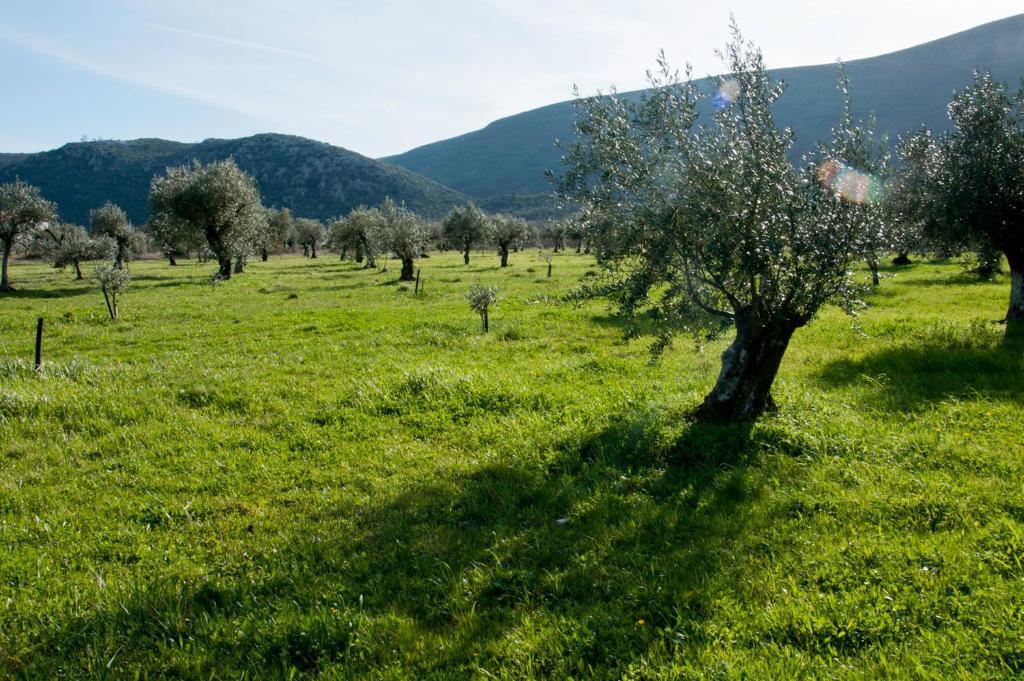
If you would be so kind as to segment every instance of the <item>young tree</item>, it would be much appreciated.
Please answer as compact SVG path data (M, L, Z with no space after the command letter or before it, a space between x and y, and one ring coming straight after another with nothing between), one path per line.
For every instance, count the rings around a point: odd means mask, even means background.
M448 243L456 245L463 251L464 264L469 265L472 245L484 239L487 233L487 217L474 203L470 202L464 206L454 208L445 219L442 225L442 232L445 239Z
M474 282L467 293L466 298L470 305L471 309L479 314L481 318L483 330L485 333L489 332L489 308L497 302L498 298L498 289L497 287Z
M314 259L317 258L317 245L322 243L326 240L327 234L323 224L317 220L305 218L299 218L294 221L294 237L296 242L303 246L304 252L310 252L310 257Z
M489 232L490 240L498 247L501 267L508 267L508 257L510 249L517 249L525 245L536 234L528 222L520 218L502 214L491 216L489 223Z
M732 38L723 55L730 73L716 79L713 121L698 125L697 103L703 96L688 76L682 83L660 57L660 73L651 77L653 90L637 104L616 96L577 99L579 141L567 150L568 170L558 183L562 197L580 202L604 276L597 284L581 289L581 294L610 296L626 316L654 315L663 332L655 351L665 348L675 330L686 329L701 340L734 327L736 336L723 355L719 379L692 416L702 420L751 420L775 406L770 390L793 333L813 319L822 304L834 300L852 310L856 292L848 272L860 244L866 206L818 176L834 162L848 164L834 149L822 148L817 158L795 166L789 159L793 133L777 128L771 107L784 93L785 86L770 79L760 50L744 40L733 23ZM853 132L836 130L837 140Z
M376 213L372 239L370 240L380 244L383 250L390 251L402 264L399 281L414 281L414 260L423 254L427 241L425 225L421 219L403 206L398 206L391 198L386 198Z
M267 212L267 228L264 233L263 237L258 245L262 261L267 261L269 248L273 246L282 246L294 240L295 222L289 208L277 209L269 208Z
M1009 334L1024 328L1024 109L1024 85L1012 96L1005 85L993 79L991 74L976 72L971 86L955 95L947 108L954 128L940 139L940 160L936 196L941 217L954 240L980 244L981 253L999 251L1006 256L1010 269L1011 287L1009 304L1005 319Z
M124 210L112 202L107 202L101 207L90 211L90 223L93 236L111 238L115 244L115 250L113 266L117 269L121 269L126 261L134 258L140 249L137 233Z
M266 229L267 219L256 184L252 177L241 171L231 159L204 165L196 160L191 166L182 166L168 169L164 176L153 178L149 199L154 218L159 222L171 223L188 233L204 237L210 250L218 260L218 278L229 279L232 275L232 260L243 258L250 253Z
M92 277L102 290L111 321L116 321L119 315L118 306L118 295L131 284L131 276L128 270L113 264L105 264L93 270Z
M70 266L74 269L76 281L84 279L81 267L82 262L105 259L112 256L116 248L114 241L107 237L91 237L83 227L72 224L59 224L43 228L39 233L39 250L50 259L54 268L63 269Z
M0 269L0 292L10 292L14 290L9 281L9 262L14 246L31 238L40 227L56 218L56 205L43 199L38 188L17 180L12 183L0 184L0 245L2 245L2 269Z

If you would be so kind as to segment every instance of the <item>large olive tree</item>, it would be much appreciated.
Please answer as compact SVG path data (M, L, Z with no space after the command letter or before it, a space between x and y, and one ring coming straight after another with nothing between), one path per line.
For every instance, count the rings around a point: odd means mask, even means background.
M230 159L204 165L196 160L192 165L169 168L165 175L153 178L149 198L150 206L156 223L183 230L189 233L203 236L218 262L218 278L229 279L232 275L232 260L241 260L251 253L267 229L267 219L255 181Z
M683 81L660 59L661 70L652 76L652 90L638 103L613 95L577 100L579 141L566 150L567 169L558 186L563 197L581 204L590 241L605 274L580 293L610 296L626 316L642 315L657 319L663 335L655 350L665 347L674 331L687 330L701 340L733 328L736 336L724 354L716 384L693 415L700 420L750 420L775 406L770 390L794 331L810 322L824 303L836 300L851 309L856 297L848 267L858 252L865 223L866 195L834 183L833 171L857 170L834 142L822 145L814 158L796 165L789 158L793 134L776 126L771 109L786 87L769 76L760 50L744 40L734 25L733 37L723 54L729 74L717 78L711 120L700 120L697 104L705 96L688 77ZM836 140L845 140L855 132L837 129Z
M108 202L99 208L91 210L89 215L91 230L94 237L106 237L114 241L115 246L113 267L120 270L126 261L136 258L140 249L139 236L125 211L112 202Z
M380 244L382 250L390 251L402 264L399 281L410 281L414 279L414 260L423 254L427 245L427 233L425 224L415 213L397 204L391 198L386 198L375 214L371 240Z
M1011 287L1009 304L1005 318L1009 333L1024 328L1024 86L1011 94L1005 85L993 79L990 73L976 73L972 85L954 96L947 109L954 128L940 139L936 189L933 196L939 216L938 223L955 242L980 242L980 251L1000 252L1006 256L1010 269Z
M299 218L294 221L294 241L303 247L304 255L308 255L312 258L317 258L317 246L323 243L327 237L326 231L322 223L318 220L307 218Z
M258 244L262 261L267 261L269 255L268 251L271 247L284 245L294 241L295 237L295 222L289 208L278 209L270 208L267 213L268 226Z
M445 219L442 224L442 233L444 238L448 243L457 245L463 253L464 264L468 265L470 261L470 252L473 244L483 240L486 236L488 226L487 217L474 203L470 202L464 206L454 208Z
M342 254L351 248L356 263L361 263L366 260L365 268L376 268L376 256L379 250L379 245L375 238L378 231L375 226L381 221L378 209L361 206L354 209L345 217L332 222L330 226L329 243L331 248Z
M2 246L2 269L0 269L0 292L10 292L14 290L9 281L9 260L15 245L30 239L39 228L56 218L56 205L42 198L38 188L18 180L12 183L0 184L0 246Z
M488 233L490 240L497 246L500 258L500 267L507 267L510 249L518 249L526 245L535 235L535 231L531 225L523 219L503 214L499 214L490 217Z
M49 258L54 268L61 269L72 266L76 280L84 279L81 267L82 262L107 259L116 251L116 243L110 238L105 236L91 237L85 229L78 225L64 223L49 226L41 230L38 238L39 244L39 253Z

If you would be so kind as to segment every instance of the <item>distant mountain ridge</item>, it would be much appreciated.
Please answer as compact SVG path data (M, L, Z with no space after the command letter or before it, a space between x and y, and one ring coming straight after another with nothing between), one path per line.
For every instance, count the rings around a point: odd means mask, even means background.
M975 67L991 71L996 78L1015 85L1024 75L1024 13L900 51L847 63L854 108L858 115L876 114L879 130L888 134L891 140L923 124L934 130L948 129L946 106L954 90L968 85ZM555 140L573 140L574 108L568 100L497 120L480 130L429 144L383 160L419 173L480 200L502 202L507 195L528 195L551 190L543 171L560 171L561 151L553 145ZM787 82L789 87L775 108L776 119L796 132L795 156L808 151L816 141L827 139L840 114L841 100L836 88L838 73L835 63L773 70L772 75ZM643 91L623 93L623 97L638 98ZM711 86L706 79L699 83L706 92Z
M326 219L346 213L360 204L377 205L388 196L427 217L439 217L468 199L463 195L418 174L332 145L299 137L275 134L261 134L239 139L209 139L195 144L156 139L121 141L103 140L67 144L55 150L31 154L0 154L0 183L18 178L40 187L45 197L58 203L61 219L86 225L89 210L110 200L122 206L136 223L144 223L148 217L147 195L152 177L170 167L198 160L205 163L231 158L244 170L254 175L267 206L289 207L298 216Z

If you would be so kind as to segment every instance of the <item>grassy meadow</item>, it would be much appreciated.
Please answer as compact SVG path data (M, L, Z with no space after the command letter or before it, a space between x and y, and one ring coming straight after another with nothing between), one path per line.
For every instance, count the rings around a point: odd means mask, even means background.
M383 274L325 255L315 261L289 255L251 264L246 274L213 286L211 263L138 261L117 322L109 322L100 291L39 263L12 267L18 293L0 298L0 677L28 678L665 678L1001 678L1024 672L1024 346L1003 340L1008 279L981 284L953 265L927 262L890 270L857 323L834 308L796 334L774 390L782 411L746 428L689 425L684 417L715 380L723 339L698 352L685 337L656 364L649 364L649 337L625 342L621 323L599 301L576 308L556 300L596 267L588 256L558 255L550 278L537 251L525 251L502 271L493 252L476 254L468 268L454 252L422 259L423 294L397 282L398 265ZM501 286L487 336L463 296L474 279ZM31 369L35 321L46 318L43 370Z

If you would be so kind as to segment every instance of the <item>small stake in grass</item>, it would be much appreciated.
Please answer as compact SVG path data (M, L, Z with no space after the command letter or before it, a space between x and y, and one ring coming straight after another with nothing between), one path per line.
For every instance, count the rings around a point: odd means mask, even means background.
M548 267L547 270L547 278L551 278L552 274L552 257L548 255L547 260Z
M497 302L498 298L498 287L486 285L478 282L474 282L465 296L469 302L471 308L481 316L483 330L485 333L489 332L489 307Z
M420 290L420 268L417 268L416 273L416 278L415 282L414 295L418 295Z
M42 357L42 343L44 322L43 318L39 318L37 323L35 349L35 370L39 371L41 367Z

